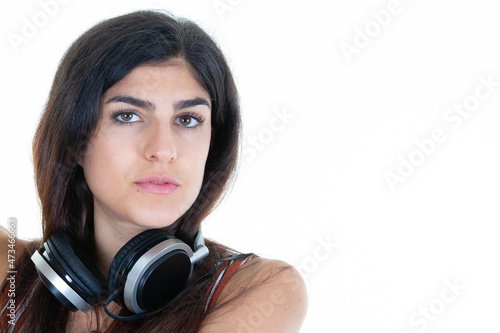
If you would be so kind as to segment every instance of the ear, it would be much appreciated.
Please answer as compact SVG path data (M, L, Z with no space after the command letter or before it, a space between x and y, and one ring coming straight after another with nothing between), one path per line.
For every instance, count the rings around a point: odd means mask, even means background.
M76 156L76 160L77 164L83 168L84 161L85 159L85 155L86 149L82 149Z
M83 168L83 158L80 154L77 159L77 164Z
M88 150L89 145L91 145L90 138L89 140L80 147L79 148L77 152L75 149L74 156L72 157L76 158L76 160L77 164L83 168L85 162L86 154Z

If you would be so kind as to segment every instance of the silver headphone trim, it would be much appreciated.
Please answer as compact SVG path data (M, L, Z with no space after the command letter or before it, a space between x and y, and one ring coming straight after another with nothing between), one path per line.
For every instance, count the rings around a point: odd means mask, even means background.
M84 312L88 312L93 307L89 304L79 295L59 276L38 251L35 251L32 256L31 259L35 265L35 266L43 276L52 283L57 290L70 302L78 309Z
M190 258L192 266L193 265L199 263L201 263L206 256L208 256L209 252L208 248L204 245L201 245L193 254Z
M191 258L190 257L192 265L196 264L200 267L202 265L204 258L208 256L209 252L208 248L205 245L204 239L201 226L200 226L194 242L194 248L195 252Z
M190 258L193 257L193 251L186 243L174 238L169 238L159 243L143 254L128 273L123 292L123 299L127 308L137 314L146 311L138 305L137 298L132 296L137 294L138 285L140 280L149 267L153 264L166 253L171 251L178 250L185 251Z

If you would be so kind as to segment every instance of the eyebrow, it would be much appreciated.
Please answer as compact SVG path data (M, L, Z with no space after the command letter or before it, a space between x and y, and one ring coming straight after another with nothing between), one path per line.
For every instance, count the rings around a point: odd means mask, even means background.
M187 108L188 108L200 105L204 105L208 107L209 108L211 108L210 104L206 99L199 97L197 97L193 99L180 101L175 104L174 105L174 110L177 111Z
M118 95L113 97L106 101L106 104L116 102L116 103L120 102L128 104L154 112L156 108L154 104L148 101L134 97L126 95ZM206 99L199 97L195 97L197 98L187 100L183 100L178 102L174 104L174 111L178 111L183 109L192 107L200 105L204 105L210 108L210 103Z

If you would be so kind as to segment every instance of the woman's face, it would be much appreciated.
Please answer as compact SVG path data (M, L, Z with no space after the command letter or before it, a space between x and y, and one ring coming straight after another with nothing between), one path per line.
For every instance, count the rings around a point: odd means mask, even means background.
M175 59L161 65L143 65L136 68L104 93L100 103L100 116L95 134L92 138L80 162L84 170L85 178L94 196L94 211L95 223L106 223L110 226L128 229L135 226L146 228L168 226L185 213L195 200L200 190L211 139L211 110L210 95L197 83L185 61Z

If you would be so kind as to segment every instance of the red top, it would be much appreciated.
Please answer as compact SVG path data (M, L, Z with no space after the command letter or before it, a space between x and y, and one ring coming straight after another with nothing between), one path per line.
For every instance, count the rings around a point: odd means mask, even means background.
M244 257L242 258L225 261L218 267L218 275L208 290L206 297L207 300L205 306L205 314L209 310L214 307L225 285L236 271L241 267L252 257Z

